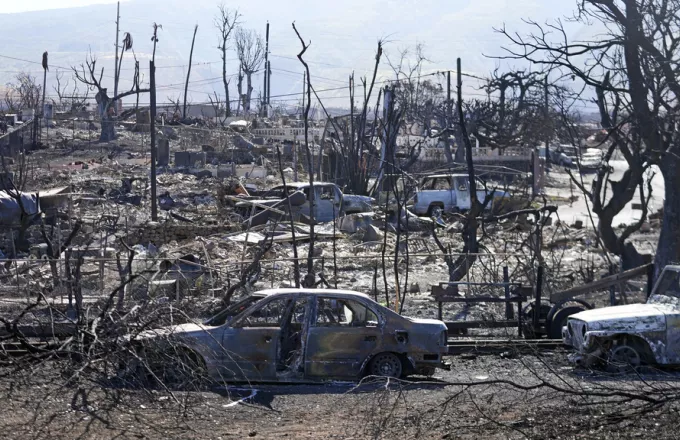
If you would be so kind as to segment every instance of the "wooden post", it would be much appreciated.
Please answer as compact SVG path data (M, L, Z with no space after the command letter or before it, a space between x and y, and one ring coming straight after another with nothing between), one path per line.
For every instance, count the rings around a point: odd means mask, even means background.
M539 266L537 270L536 284L535 291L535 310L533 314L533 325L534 331L539 328L540 320L539 322L540 314L540 308L542 295L543 273L543 266ZM521 312L520 315L517 319L521 319Z
M503 266L503 276L505 299L508 300L510 299L509 271L507 266ZM514 319L514 315L513 306L510 302L506 302L505 307L506 305L506 320L510 320Z
M548 79L547 74L544 79L544 102L545 122L544 122L546 129L549 127L548 121L549 121L548 83ZM546 163L545 167L546 171L550 169L550 157L549 146L550 140L551 130L546 131L545 145L546 159Z
M104 291L104 275L105 263L104 259L106 255L106 251L105 247L100 247L99 256L98 266L99 272L99 287L100 293Z
M609 286L610 306L615 306L617 302L616 299L616 286L617 285L613 284ZM613 275L616 274L615 268L614 268L612 264L609 269L609 275Z

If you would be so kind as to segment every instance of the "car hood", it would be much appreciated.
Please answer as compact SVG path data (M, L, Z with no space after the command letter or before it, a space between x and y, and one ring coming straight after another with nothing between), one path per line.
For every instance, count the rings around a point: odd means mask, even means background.
M237 202L235 206L239 207L248 206L252 206L253 204L257 204L261 205L270 206L279 202L283 200L284 199L274 198L270 198L266 199L250 199L247 201Z
M416 318L408 317L406 318L418 327L427 327L431 328L436 327L442 330L447 330L446 325L441 321L436 319Z
M375 199L371 197L367 196L359 195L348 194L344 194L343 197L350 200L354 201L358 201L366 203L371 203L375 202Z
M371 197L367 196L358 195L344 194L343 196L343 200L346 206L351 206L356 205L364 207L371 207L375 201L375 199Z
M198 333L202 333L214 328L214 327L193 323L185 323L187 324L176 325L147 330L139 334L136 339L145 339L159 337L168 337L172 336L175 337L189 336Z
M589 330L640 331L656 331L665 330L666 324L666 311L668 311L668 306L652 304L632 304L630 305L616 306L590 310L581 312L570 316L570 319L576 319L587 322Z

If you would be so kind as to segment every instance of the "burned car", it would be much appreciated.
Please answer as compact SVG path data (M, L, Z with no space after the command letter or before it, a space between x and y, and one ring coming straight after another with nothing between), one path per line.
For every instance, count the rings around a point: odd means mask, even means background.
M636 367L642 364L680 364L680 266L666 266L662 272L645 304L635 304L609 307L584 311L570 316L562 332L564 343L577 351L569 357L578 365L589 366L601 363L618 370Z
M467 174L438 174L424 177L413 199L413 211L420 216L438 217L442 212L465 211L471 208L471 198L469 186L469 178ZM500 190L494 190L488 191L483 181L476 178L476 191L478 200L483 201L491 191L492 201L486 208L492 208L496 199L508 197L508 193Z
M174 364L191 364L192 368L201 369L210 378L217 381L264 381L297 382L321 381L330 379L355 380L365 375L387 376L396 378L412 374L432 375L437 367L446 368L441 357L447 353L447 328L442 321L404 317L380 305L364 294L344 290L296 289L275 289L257 292L201 324L185 324L148 331L133 340L138 346L139 359L162 350L169 350L160 366L166 371ZM164 372L156 372L157 376L168 377Z
M287 211L289 203L294 220L308 222L312 215L309 199L310 184L306 182L292 182L285 186L281 185L275 187L264 193L261 197L249 199L236 203L235 207L237 212L245 219L253 217L245 222L253 226L266 223L271 217L275 211L266 210L266 208L273 208L280 211ZM355 213L371 211L374 199L366 196L344 194L336 184L316 181L313 185L314 189L314 221L318 223L329 222L340 216Z

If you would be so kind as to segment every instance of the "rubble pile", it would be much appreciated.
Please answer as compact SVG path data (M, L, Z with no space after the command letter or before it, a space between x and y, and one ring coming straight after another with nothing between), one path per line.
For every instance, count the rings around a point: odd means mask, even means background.
M86 257L81 271L82 289L94 302L118 286L125 275L125 264L133 251L138 262L142 254L151 261L134 289L143 293L137 297L168 297L168 288L180 300L188 294L194 302L211 304L242 278L244 267L261 252L258 268L239 294L263 287L295 286L293 255L296 248L303 278L307 271L311 219L304 164L298 164L298 183L294 182L291 155L284 158L284 176L291 191L287 197L267 192L282 185L273 144L254 144L247 132L232 134L177 125L159 128L159 136L169 145L169 164L158 168L157 191L158 220L152 222L148 144L148 133L118 127L118 139L109 143L96 143L96 124L87 121L59 122L51 130L47 149L31 152L26 189L40 193L59 186L68 187L68 196L62 199L56 212L42 214L22 227L20 220L0 235L1 273L16 286L59 286L67 283L65 261L70 248L89 248L97 255L107 249L108 258ZM406 299L404 312L434 318L437 310L429 293L432 285L449 280L449 270L442 251L433 238L433 230L446 252L456 256L462 249L463 214L443 212L432 216L414 214L410 199L400 205L381 196L374 199L344 193L335 183L314 183L321 196L316 201L313 264L317 285L351 289L369 294L377 300L394 307L397 292ZM618 258L604 254L589 221L562 218L562 209L572 208L578 198L550 196L553 192L564 193L565 176L554 171L548 181L548 203L559 206L556 214L537 225L533 216L525 214L486 223L478 232L482 253L468 272L465 282L501 282L505 265L513 282L534 286L536 268L540 263L546 268L545 291L549 293L605 275ZM169 271L188 276L189 263L175 264L182 255L192 255L204 274L178 290ZM502 315L502 305L474 305L468 315L496 319ZM658 216L651 215L644 229L630 237L638 246L658 229ZM43 259L41 269L30 268L16 275L20 260ZM447 304L444 310L448 317L461 317L461 305ZM513 200L505 205L521 209L539 201ZM460 295L479 295L483 290L472 286L460 288ZM50 241L57 254L47 256L45 234ZM80 227L65 249L61 249L77 223ZM47 262L51 258L57 262L56 279ZM230 160L237 156L247 161L242 151L248 152L250 164ZM57 289L60 302L65 289Z

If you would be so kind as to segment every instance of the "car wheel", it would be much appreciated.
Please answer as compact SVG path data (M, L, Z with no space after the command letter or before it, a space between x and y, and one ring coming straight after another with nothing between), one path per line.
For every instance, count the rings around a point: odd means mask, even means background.
M567 323L569 316L584 311L586 307L578 306L570 306L559 309L556 313L555 312L549 322L548 335L550 339L562 339L562 329Z
M440 218L443 212L443 208L441 206L437 205L433 205L428 208L428 216L431 217Z
M618 345L612 348L609 354L608 361L608 369L614 372L621 372L621 373L633 370L641 365L642 361L641 355L633 346L623 344L625 345Z
M370 375L394 378L398 378L402 376L403 368L402 361L396 354L385 352L377 355L370 361L369 371Z

